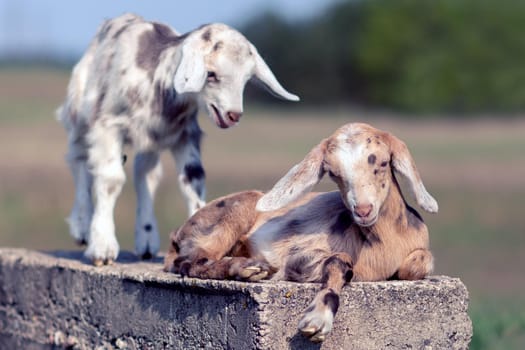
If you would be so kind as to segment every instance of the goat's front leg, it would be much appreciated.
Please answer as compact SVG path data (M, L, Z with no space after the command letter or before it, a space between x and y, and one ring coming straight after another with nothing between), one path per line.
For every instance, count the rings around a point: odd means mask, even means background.
M160 240L157 223L154 212L154 196L162 175L162 167L158 152L142 152L136 155L134 163L134 179L135 189L137 196L137 208L135 230L135 250L136 254L144 259L150 258L158 252L160 247Z
M74 179L75 189L75 196L73 208L70 215L67 220L70 229L70 233L74 238L77 243L83 245L88 243L91 221L93 213L93 207L91 191L92 187L92 176L88 170L87 159L87 149L83 137L79 137L73 129L69 136L69 148L67 158Z
M186 200L189 216L193 215L196 211L205 205L205 173L201 163L200 146L201 132L195 120L193 132L187 131L188 136L180 142L172 147L171 151L176 164L178 175L179 186Z
M350 281L353 275L352 268L353 265L351 257L345 253L338 253L331 256L324 261L323 266L322 289L316 296L313 301L307 309L299 324L298 328L302 334L314 342L321 342L325 340L327 334L331 331L334 318L339 306L339 296L342 289L345 284Z
M91 146L88 153L90 170L93 177L93 193L95 201L95 206L90 229L90 234L88 246L85 252L85 256L93 261L94 265L110 264L115 260L119 252L119 245L115 236L115 228L113 214L115 203L125 181L125 174L122 165L122 145L119 131L115 128L108 128L107 126L95 124L88 135L88 141Z

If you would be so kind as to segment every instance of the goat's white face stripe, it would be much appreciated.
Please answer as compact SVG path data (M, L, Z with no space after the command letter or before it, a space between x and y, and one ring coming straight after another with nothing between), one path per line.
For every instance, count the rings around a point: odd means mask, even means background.
M353 180L355 177L357 164L359 160L363 157L362 155L364 146L360 144L353 145L348 143L346 141L338 147L336 152L336 156L339 162L341 178L348 180L344 187L349 191L344 195L346 196L345 200L350 207L355 206L357 200L355 197L354 189L356 185Z
M243 95L244 87L250 76L253 63L249 62L244 62L236 64L230 60L223 59L220 55L217 57L221 57L218 62L215 62L213 69L220 81L207 83L203 91L203 97L207 103L213 103L222 114L231 111L239 113L243 113Z

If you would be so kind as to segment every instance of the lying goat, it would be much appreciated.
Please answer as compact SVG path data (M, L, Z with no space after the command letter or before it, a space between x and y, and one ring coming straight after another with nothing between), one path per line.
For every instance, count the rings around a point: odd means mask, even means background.
M165 270L192 277L256 281L264 278L302 282L322 282L322 288L306 311L299 325L299 330L313 341L323 341L331 329L333 319L339 305L339 294L344 284L353 281L375 281L393 279L411 280L424 278L433 269L433 257L428 249L429 241L427 228L418 213L405 202L393 170L407 178L419 205L428 212L437 212L438 204L425 189L412 158L404 143L394 136L365 124L346 124L310 151L303 161L294 167L266 194L256 191L241 192L214 200L195 214L178 230L171 234L172 247L165 259ZM326 172L338 186L340 192L308 193Z
M219 128L227 128L239 123L243 110L243 92L246 82L253 77L264 84L274 94L284 99L297 101L298 97L287 92L278 82L253 45L238 32L222 24L210 24L180 36L166 25L146 21L130 13L107 21L102 25L87 51L73 71L66 100L57 113L68 133L69 141L68 159L74 177L76 190L73 210L68 220L72 236L80 243L89 243L85 255L97 264L110 263L117 257L119 247L114 232L113 208L125 180L122 164L123 144L131 144L137 153L134 165L135 186L137 194L137 216L135 228L135 249L138 256L149 257L159 250L159 235L153 207L153 197L162 173L158 153L165 148L170 150L176 162L181 190L185 195L190 215L203 205L205 196L204 173L200 157L201 132L197 120L198 104L202 103Z

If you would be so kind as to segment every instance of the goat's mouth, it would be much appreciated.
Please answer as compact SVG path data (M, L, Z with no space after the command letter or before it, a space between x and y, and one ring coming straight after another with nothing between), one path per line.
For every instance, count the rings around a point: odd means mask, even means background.
M222 118L221 114L216 106L212 104L210 104L212 112L213 113L211 113L216 124L219 128L226 129L233 125L231 125L226 122L224 118Z
M354 214L353 216L356 224L362 227L369 227L373 225L377 222L378 218L378 215L374 215L372 213L365 217L361 217Z

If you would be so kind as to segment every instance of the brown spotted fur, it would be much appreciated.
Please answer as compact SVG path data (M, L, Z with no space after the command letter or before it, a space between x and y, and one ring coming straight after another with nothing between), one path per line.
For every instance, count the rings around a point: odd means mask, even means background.
M437 203L425 190L413 161L405 145L392 135L363 124L347 124L317 146L266 194L256 191L249 191L232 194L215 200L199 211L171 236L172 246L165 260L165 270L193 277L256 281L265 278L303 282L322 282L321 290L307 310L299 325L300 332L314 341L323 341L331 328L333 318L339 306L339 294L343 286L350 281L375 281L391 279L422 279L433 270L433 258L429 248L428 229L417 212L406 203L393 171L398 171L407 178L414 191L418 204L428 211L437 212ZM327 171L340 190L324 193L307 193ZM373 218L361 217L354 212L361 209L362 213L378 211L376 221L371 224ZM351 150L359 153L349 173L344 156L354 157Z

